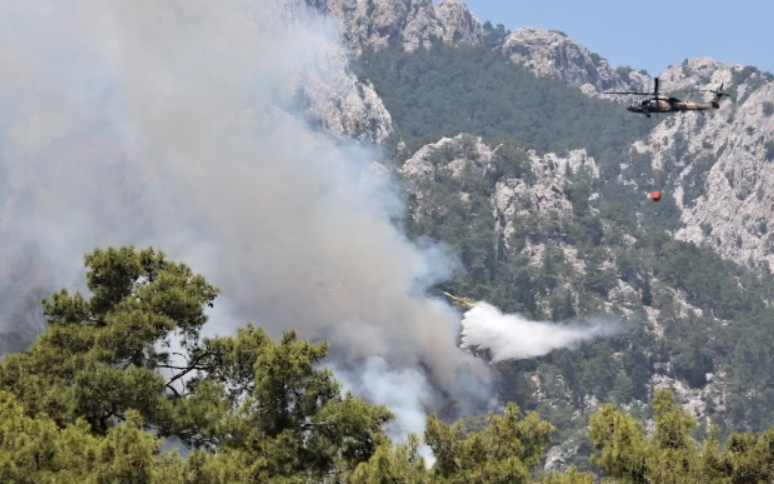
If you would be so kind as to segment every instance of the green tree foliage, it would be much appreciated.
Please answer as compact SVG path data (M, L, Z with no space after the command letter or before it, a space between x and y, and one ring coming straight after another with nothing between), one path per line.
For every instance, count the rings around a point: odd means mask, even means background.
M517 403L507 403L503 412L447 423L429 415L423 439L413 435L397 446L381 430L393 418L389 410L345 394L331 372L318 367L327 354L327 343L300 341L292 330L275 342L261 329L249 324L230 337L199 338L206 317L204 310L219 291L184 265L167 261L163 253L126 247L97 250L85 258L90 297L60 291L44 302L50 325L26 353L7 355L0 364L0 481L12 483L245 483L249 482L430 483L592 483L595 475L573 468L564 473L540 471L555 428L532 411L523 416ZM774 478L773 429L756 433L731 433L721 446L720 429L713 427L702 445L694 439L696 419L682 410L667 390L654 396L654 433L648 437L641 422L608 404L590 418L589 439L595 450L592 461L603 476L626 482L767 482ZM569 376L570 384L603 392L609 381L625 381L603 372L621 372L602 357L611 350L593 344L579 353L557 352L554 369L589 366ZM175 437L193 448L184 460L177 451L161 452L164 437ZM175 333L185 354L180 362L162 350ZM634 376L642 364L633 353L621 363ZM434 464L429 467L419 451L423 442L432 451ZM751 372L761 356L748 352ZM546 258L560 264L556 253Z
M50 326L25 355L10 355L0 374L0 383L15 392L31 414L45 412L59 424L73 423L78 417L85 418L94 433L104 434L119 421L123 421L128 408L136 409L151 421L164 421L164 414L174 398L173 384L195 368L183 367L167 381L157 373L156 369L172 367L169 353L156 348L168 346L172 332L179 332L182 346L195 358L201 358L205 351L197 341L198 332L207 319L202 308L216 297L217 289L207 284L201 276L194 275L186 266L167 262L162 254L149 249L138 253L130 247L120 249L98 250L86 257L88 287L93 296L88 301L79 293L71 295L64 289L43 302Z
M504 25L500 23L495 26L490 21L486 21L482 26L484 35L484 45L491 49L502 46L511 34L511 31L506 29Z
M619 482L640 483L684 483L691 482L714 483L770 482L774 477L774 455L771 451L772 429L758 435L749 433L734 433L727 440L724 446L720 446L717 427L713 429L702 445L691 436L696 426L696 419L683 410L676 402L672 393L663 389L654 397L654 433L647 437L642 423L608 404L590 419L590 436L598 453L591 458L605 475L616 478Z
M51 432L94 442L96 457L71 457L98 463L82 472L106 476L94 482L152 482L150 457L156 456L159 443L151 434L136 434L141 429L162 437L175 437L199 450L186 463L200 482L266 482L273 479L317 479L352 468L371 457L384 437L380 427L393 417L386 408L368 404L342 392L331 372L316 366L327 355L327 344L298 341L294 331L286 332L278 343L271 340L262 329L247 325L234 337L200 338L199 333L207 318L204 311L219 291L184 265L167 261L162 252L126 248L97 250L85 257L90 298L62 290L43 302L50 326L26 353L6 355L0 369L0 388L13 425L30 426L43 442ZM52 448L22 441L13 443L21 454L7 465L9 473L37 458L41 472L63 468L52 440ZM174 337L182 350L176 359L168 349ZM174 459L165 457L163 465L176 465ZM101 469L98 464L103 453L107 468ZM142 464L130 459L147 459Z
M74 482L96 483L109 482L121 483L181 482L183 465L176 453L162 456L157 453L161 445L160 439L141 429L141 415L133 410L127 411L127 421L122 425L111 428L104 436L94 436L84 418L63 427L59 426L45 414L30 417L14 395L4 390L0 390L0 481L9 483Z
M420 440L416 435L410 434L406 443L393 447L392 443L388 441L381 444L370 460L359 465L347 481L352 484L393 483L402 482L416 484L432 482L425 463L419 452Z
M536 413L531 413L523 420L519 420L519 407L512 403L507 406L503 415L491 415L486 430L466 434L463 423L451 426L445 425L432 415L427 421L426 440L437 460L434 469L435 473L449 482L467 483L472 482L510 483L529 482L531 472L539 463L548 444L553 428L550 424L540 421Z

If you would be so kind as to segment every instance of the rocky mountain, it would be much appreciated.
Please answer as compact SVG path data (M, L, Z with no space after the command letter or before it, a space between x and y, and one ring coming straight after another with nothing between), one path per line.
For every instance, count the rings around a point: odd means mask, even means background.
M599 177L599 171L593 158L589 157L584 149L570 151L565 157L550 153L539 155L533 150L526 152L526 157L514 175L530 174L527 176L515 176L497 181L490 195L493 208L492 223L497 233L502 234L507 248L516 229L514 224L518 219L536 211L550 217L565 218L572 210L572 205L564 194L565 189L570 180L567 174L585 171L593 177ZM447 171L452 178L459 179L465 169L473 169L481 175L494 170L493 158L502 147L489 147L479 138L473 140L469 135L459 135L453 138L445 138L425 146L408 159L398 171L416 187L436 176L438 171ZM415 219L420 218L429 208L422 204L423 192L416 189L413 194L416 201L412 214ZM526 248L526 252L539 262L541 248ZM470 199L470 193L461 192L460 197L464 200Z
M301 73L294 81L298 106L305 111L308 117L321 128L337 136L345 136L368 142L381 143L393 132L392 119L383 102L369 82L359 80L350 67L350 53L347 48L335 43L331 43L319 52L317 61L319 71Z
M561 79L580 88L585 94L596 95L605 90L651 90L649 75L627 67L613 68L607 60L583 47L563 32L530 27L522 27L516 29L501 48L512 62L525 66L539 76L549 76Z
M675 195L675 201L681 210L680 219L686 226L677 231L676 237L699 244L706 243L726 258L753 266L765 261L774 270L774 235L768 231L774 217L774 164L774 76L763 73L749 66L724 64L707 58L698 58L668 69L661 78L664 85L678 89L685 88L716 89L722 82L732 94L731 101L723 101L720 110L704 116L694 113L670 117L660 122L645 145L638 145L638 149L649 153L662 168L673 173L669 184ZM655 157L655 146L660 141L660 150Z
M380 49L393 40L401 43L406 50L412 51L422 46L427 46L433 37L449 43L479 43L482 37L482 27L465 5L456 0L441 0L436 7L430 0L308 0L308 4L330 15L340 23L347 46L354 55L358 56L367 48Z
M361 140L382 143L392 132L391 116L370 83L358 80L349 72L346 55L360 56L366 48L380 49L394 41L401 42L404 49L411 51L428 45L435 37L449 44L477 44L481 42L483 30L481 25L464 4L456 0L442 0L435 7L431 0L305 0L308 5L336 20L344 38L347 50L332 52L326 60L330 74L325 80L318 77L303 79L298 89L308 116L331 134L347 136Z
M327 83L317 78L303 80L299 87L299 95L302 99L306 114L323 129L337 136L346 136L363 141L381 143L393 132L392 121L390 114L370 83L360 81L351 73L344 70Z
M358 58L366 48L381 49L393 41L400 42L407 51L429 46L432 39L439 39L448 44L480 45L485 37L482 25L468 9L466 5L456 0L441 0L436 6L429 0L307 0L308 4L338 20L346 44L350 52ZM651 81L647 74L628 67L613 68L607 60L583 47L562 32L531 27L522 27L515 30L500 48L512 62L526 67L539 76L549 76L563 80L579 88L588 95L597 96L604 90L650 90ZM606 96L618 102L627 102L623 98Z
M581 314L589 298L599 298L602 311L641 323L654 343L660 341L675 328L671 318L691 318L703 311L690 294L690 289L676 285L659 269L642 269L658 302L643 307L643 278L630 276L626 253L642 249L641 233L622 231L610 220L603 217L593 249L583 243L584 236L575 232L578 225L595 226L582 218L598 221L599 210L587 208L600 197L596 192L576 197L578 186L599 181L600 171L595 160L582 149L559 155L553 153L539 154L532 150L521 152L508 145L490 146L471 135L459 135L426 145L407 160L397 171L409 182L414 224L432 226L442 220L447 226L463 223L479 234L488 226L495 235L487 240L502 240L502 260L522 260L520 268L533 276L529 283L535 288L533 318L550 319L563 310L565 315ZM610 398L589 388L576 388L552 363L522 371L529 376L530 393L541 412L569 411L577 430L569 433L549 453L545 468L562 470L575 459L583 434L582 426L586 415L598 409L600 402ZM626 374L622 363L620 378L639 380L653 392L661 388L672 388L683 405L704 424L715 422L722 410L728 383L719 366L719 377L707 376L707 381L698 386L674 368L668 356L663 362L656 362L647 375ZM622 401L628 410L645 411L648 392L640 397ZM477 256L465 254L478 244L472 240L458 242L463 258ZM622 362L632 358L630 348L611 355ZM518 289L507 296L510 301L522 299ZM540 279L556 270L553 282ZM486 262L470 261L472 267L486 266ZM469 218L459 222L457 213L469 214ZM513 372L506 367L502 370L507 375Z
M384 98L398 128L417 124L416 112L443 134L400 157L398 170L411 188L413 232L449 243L459 253L468 272L466 279L450 288L468 296L484 298L507 310L553 321L601 310L633 322L643 330L626 337L531 361L498 365L509 379L502 396L539 411L564 429L545 466L560 469L583 458L583 419L602 402L611 400L647 418L649 394L668 386L702 424L719 423L727 428L763 428L774 422L767 385L771 378L763 363L768 331L771 275L765 275L762 283L745 270L774 262L774 236L769 226L774 215L774 172L774 77L751 66L725 64L708 58L694 58L660 73L662 92L705 103L713 95L688 91L723 87L732 97L723 99L719 111L653 117L646 134L596 158L589 155L589 142L574 138L569 149L537 150L502 143L503 130L495 142L482 137L491 126L469 122L470 130L451 132L428 112L430 103L415 112L398 105L402 98L394 89ZM601 103L608 102L600 92L611 89L651 90L651 77L628 68L615 68L562 33L527 27L516 29L497 50L539 78L558 79ZM484 97L461 94L453 103L482 105ZM656 205L646 197L653 188L665 191L664 200ZM496 120L497 111L472 111L481 119ZM643 119L627 113L619 122L636 124ZM435 78L422 70L416 81L422 90L422 80ZM486 85L471 74L462 83ZM551 130L555 137L568 136L564 130ZM530 125L551 126L536 118ZM378 94L381 83L372 76Z

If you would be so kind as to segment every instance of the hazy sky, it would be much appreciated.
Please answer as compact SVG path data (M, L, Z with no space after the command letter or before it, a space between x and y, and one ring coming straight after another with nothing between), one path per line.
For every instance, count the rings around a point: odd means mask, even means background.
M629 65L637 70L645 68L652 75L660 74L671 64L679 64L686 58L707 56L726 62L753 65L763 70L774 72L774 0L737 0L732 2L713 0L696 1L654 0L643 2L626 2L618 0L549 0L533 1L495 0L462 0L482 23L488 19L494 24L502 23L509 29L527 26L563 31L591 51L603 56L614 66Z

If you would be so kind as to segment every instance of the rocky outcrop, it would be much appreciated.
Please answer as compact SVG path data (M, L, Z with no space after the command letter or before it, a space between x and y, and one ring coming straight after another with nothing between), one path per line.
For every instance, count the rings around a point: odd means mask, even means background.
M295 89L297 102L314 124L333 135L349 137L364 142L382 143L392 132L392 119L383 102L370 82L361 82L350 68L351 52L336 39L325 39L329 41L317 46L314 60L315 68L306 70L288 78L287 82L290 89ZM338 8L338 14L346 16L345 2L329 2L322 0L307 0L307 4L325 12L328 8ZM298 8L304 9L304 5L288 0L288 10L299 15Z
M599 172L593 158L589 157L584 150L574 150L562 156L552 153L538 155L533 151L526 151L528 167L522 176L506 177L497 181L490 196L493 209L492 228L503 235L505 246L510 249L509 242L514 233L531 217L559 220L571 216L572 205L564 193L571 175L583 172L592 177L599 177ZM471 167L483 176L493 168L493 159L501 147L490 148L479 139L465 134L452 138L444 138L435 143L424 146L405 162L398 172L411 183L414 201L412 214L416 221L430 208L425 205L426 195L422 182L429 182L439 170L445 171L455 178L459 178L466 168ZM522 253L529 256L534 264L542 263L544 243L532 240L523 248ZM577 258L577 249L566 244L563 248L567 260L580 272L584 272L584 263ZM468 200L471 194L462 191L459 195L462 200ZM542 239L536 232L534 239Z
M530 176L507 178L496 183L492 197L496 218L505 221L501 228L507 240L514 230L513 221L518 216L538 212L546 214L566 215L573 207L564 194L564 189L569 180L568 175L585 170L592 176L599 176L598 169L593 159L586 154L585 150L572 150L565 157L550 153L540 156L533 151L527 151L529 163ZM492 168L492 160L499 147L491 148L482 142L481 138L474 138L467 135L460 135L453 138L443 138L437 142L424 146L405 162L398 172L406 178L412 180L418 180L429 177L438 169L449 170L454 177L458 177L464 168L471 164L483 173ZM436 157L441 152L441 161ZM421 198L421 193L415 194Z
M569 214L573 207L564 194L564 189L569 180L569 175L584 169L596 178L600 174L593 158L589 157L584 150L572 150L564 157L550 152L540 157L533 151L528 152L533 177L528 180L521 178L509 178L496 184L493 197L496 214L504 223L501 227L506 243L515 230L514 221L533 213L563 217Z
M379 143L383 142L393 131L391 116L371 84L358 81L351 73L342 71L332 83L324 83L317 79L308 81L302 85L301 90L306 99L306 113L323 129L337 136L347 136L361 141Z
M436 168L451 170L455 176L459 176L461 168L471 163L483 169L488 168L491 163L493 152L487 145L483 143L481 138L476 138L466 135L459 135L453 138L445 137L438 141L424 146L405 162L398 172L406 178L415 180L431 175ZM442 150L445 150L443 162L439 165L434 158L435 154Z
M504 52L512 62L526 67L537 75L561 79L579 88L586 94L597 95L605 90L647 90L651 89L649 76L628 68L615 69L604 59L598 55L590 52L565 34L561 32L530 27L523 27L515 30L502 47Z
M722 416L727 410L727 398L729 394L727 385L724 381L727 375L721 370L716 373L706 373L707 384L700 388L692 388L681 381L665 375L659 374L652 375L650 383L652 394L663 389L668 389L672 390L683 409L696 418L698 424L707 428L711 425L717 423L718 417L722 420ZM656 423L650 418L646 423L648 434L652 434ZM710 405L716 414L712 415L707 410Z
M478 138L467 135L460 135L453 138L444 137L437 142L426 145L419 150L398 169L398 174L409 181L414 202L412 209L412 216L417 221L428 209L425 202L427 193L425 184L430 181L437 169L449 172L453 178L458 178L466 166L473 166L482 173L491 167L492 155L492 150ZM459 196L465 201L471 194L462 191Z
M449 43L475 43L480 41L483 35L481 26L464 5L455 0L442 0L435 8L430 0L306 0L307 5L335 19L342 34L346 49L329 56L328 62L336 65L325 67L327 75L306 77L299 84L299 97L303 100L307 115L323 129L335 135L352 137L361 141L381 143L392 133L392 118L371 83L361 83L348 69L346 55L360 56L365 49L386 47L391 41L399 41L408 52L428 45L435 37Z
M483 29L479 22L468 9L465 4L461 3L457 0L441 0L435 8L436 17L443 30L442 38L445 43L452 44L462 43L471 44L477 44L482 41L483 35Z
M637 144L634 149L652 154L655 168L673 171L672 185L664 188L674 190L676 202L682 210L681 219L686 226L675 233L676 238L714 247L725 258L754 266L763 260L774 270L774 233L768 229L774 219L774 77L745 66L725 64L702 56L670 68L661 77L664 90L672 92L690 89L716 89L724 82L724 90L732 94L732 99L724 98L719 110L707 112L706 116L693 112L666 116L653 131L647 142ZM703 93L705 103L713 94Z
M687 91L717 89L722 83L733 99L723 98L720 109L703 115L693 112L664 116L647 139L634 144L633 151L651 154L654 169L673 170L672 185L664 188L673 190L685 227L676 232L676 238L714 246L723 257L754 266L763 260L774 271L774 229L774 182L774 76L765 74L750 66L726 64L707 57L698 57L670 67L660 75L660 92L688 100L708 102L713 96L707 92L694 94ZM625 68L613 69L607 61L589 51L561 32L526 27L517 29L502 48L512 61L526 67L537 75L561 79L579 88L588 95L610 98L623 103L631 101L625 97L605 96L600 92L607 90L624 90L651 91L652 83L648 76Z
M307 0L308 4L330 15L340 23L344 38L348 48L356 56L361 55L364 49L371 48L377 49L385 47L392 41L399 41L407 51L412 51L422 46L427 46L434 37L449 43L478 43L483 36L481 26L465 5L455 0L441 0L437 6L433 6L432 0Z

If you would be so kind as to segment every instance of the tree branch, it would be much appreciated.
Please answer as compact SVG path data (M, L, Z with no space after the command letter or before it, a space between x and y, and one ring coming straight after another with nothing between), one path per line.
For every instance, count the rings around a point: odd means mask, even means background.
M189 373L195 370L201 370L206 368L200 367L199 363L206 357L214 355L214 353L210 352L204 352L197 356L190 361L186 367L175 367L171 365L158 365L159 367L166 368L182 370L167 381L165 386L172 389L171 384L187 375Z

